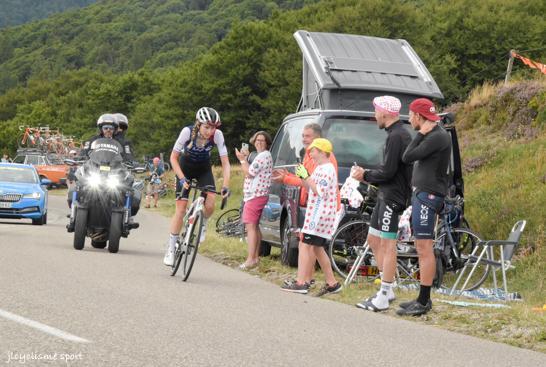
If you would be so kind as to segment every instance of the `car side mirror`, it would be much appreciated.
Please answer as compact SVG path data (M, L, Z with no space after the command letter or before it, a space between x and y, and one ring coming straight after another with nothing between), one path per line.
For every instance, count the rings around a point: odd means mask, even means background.
M42 186L43 185L46 186L52 184L52 181L46 178L42 178L40 182Z

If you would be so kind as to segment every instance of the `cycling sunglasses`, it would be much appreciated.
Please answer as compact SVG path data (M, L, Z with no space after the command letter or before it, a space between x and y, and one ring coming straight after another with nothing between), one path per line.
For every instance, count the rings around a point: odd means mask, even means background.
M104 125L103 127L102 125L102 130L109 130L114 131L115 129L116 128L112 125Z

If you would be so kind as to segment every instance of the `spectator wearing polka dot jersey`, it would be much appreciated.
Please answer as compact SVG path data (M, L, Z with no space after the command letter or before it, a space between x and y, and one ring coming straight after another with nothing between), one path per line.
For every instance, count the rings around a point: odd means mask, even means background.
M259 221L263 210L268 200L271 183L271 178L273 167L272 157L269 150L272 140L269 134L263 131L259 131L250 139L250 143L256 147L257 154L253 161L249 164L247 159L249 152L235 149L236 155L240 161L243 172L245 176L243 189L244 197L244 203L242 216L242 220L245 225L247 233L248 251L247 260L239 266L243 271L257 266L259 261L259 247L262 239L262 235L259 226Z

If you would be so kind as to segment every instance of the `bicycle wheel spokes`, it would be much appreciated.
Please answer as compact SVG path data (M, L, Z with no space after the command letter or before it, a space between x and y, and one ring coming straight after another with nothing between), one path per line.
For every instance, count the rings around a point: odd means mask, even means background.
M240 221L240 214L238 209L232 209L225 212L217 219L216 224L216 229L217 233L222 234L230 233L231 230L234 226L234 224L238 224Z
M184 246L179 242L178 241L176 246L175 253L175 259L172 267L171 276L174 276L177 272L182 261L183 256L185 252L185 246Z
M332 239L329 246L329 255L332 266L335 271L344 278L346 278L358 255L357 249L364 246L368 231L368 223L361 220L355 220L344 224L337 230Z
M194 264L198 249L200 241L201 234L201 230L203 225L202 213L200 212L194 215L196 215L195 221L190 226L188 230L189 234L186 245L185 251L182 260L183 281L187 280L190 274Z
M442 261L444 268L442 283L442 287L451 289L455 283L457 278L465 265L473 265L473 258L469 257L472 252L481 241L480 237L475 233L465 228L453 228L449 237L446 232L438 239L444 241L445 246L449 248L450 252ZM473 290L478 288L486 280L490 270L489 264L479 263L463 290ZM470 271L468 266L462 281L458 284L458 288L464 285L462 282L466 280Z

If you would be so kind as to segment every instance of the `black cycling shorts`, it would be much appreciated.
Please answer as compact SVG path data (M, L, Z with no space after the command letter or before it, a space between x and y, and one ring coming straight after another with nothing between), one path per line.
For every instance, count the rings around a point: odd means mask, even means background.
M387 239L397 239L399 220L405 208L402 206L392 201L378 198L378 200L372 214L370 222L370 234Z
M191 162L183 155L182 155L179 162L183 173L187 181L190 181L195 178L199 187L205 187L216 190L215 182L210 161L198 163ZM176 200L188 200L190 191L190 190L185 190L177 176L176 181Z

